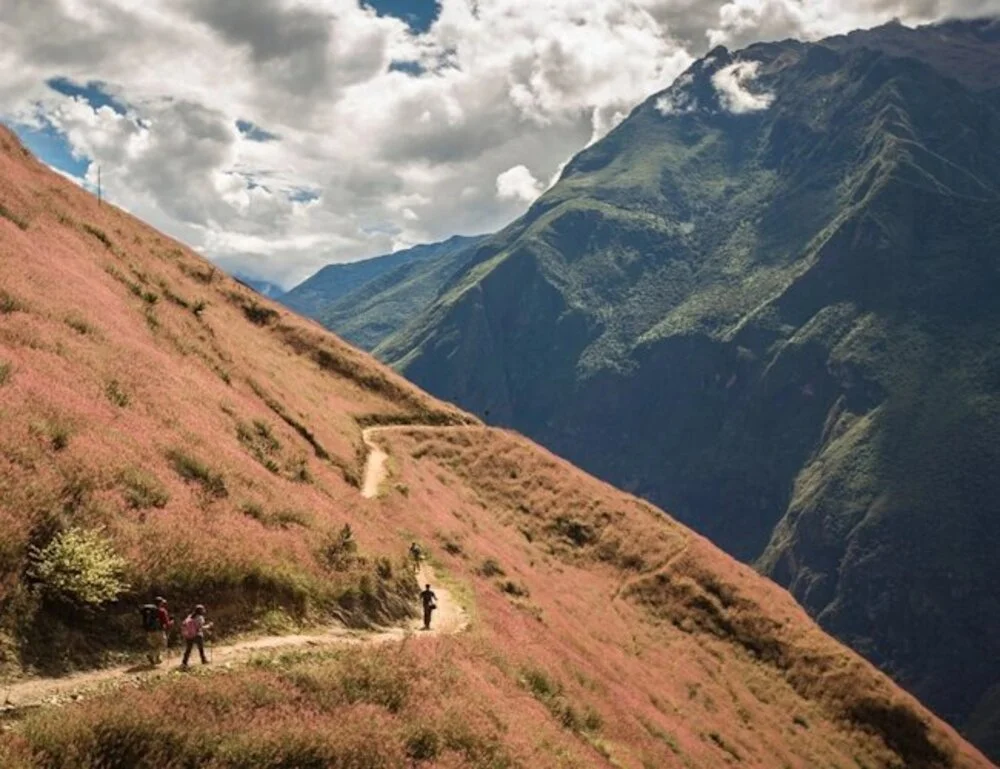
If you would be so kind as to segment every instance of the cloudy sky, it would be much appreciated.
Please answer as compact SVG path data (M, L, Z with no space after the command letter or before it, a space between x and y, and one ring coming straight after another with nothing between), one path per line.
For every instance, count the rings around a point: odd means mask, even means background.
M523 212L570 156L606 132L642 99L667 86L691 61L719 43L734 49L761 39L813 38L898 18L909 25L947 17L1000 12L998 0L431 0L0 0L0 114L46 162L92 186L99 166L108 198L205 253L226 268L291 287L328 262L352 260L450 236L493 231Z

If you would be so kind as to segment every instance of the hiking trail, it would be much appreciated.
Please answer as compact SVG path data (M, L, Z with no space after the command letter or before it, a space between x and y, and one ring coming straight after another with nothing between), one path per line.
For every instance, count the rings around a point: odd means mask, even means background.
M210 655L210 667L227 669L250 660L253 654L340 646L375 645L428 636L458 634L469 626L469 617L463 608L456 603L449 590L438 582L432 568L423 563L417 574L419 585L432 584L437 597L437 608L430 631L422 631L422 619L416 618L403 625L367 631L334 626L320 632L308 634L263 636L217 646L208 638L205 651ZM106 668L58 677L32 678L0 684L0 715L14 713L35 707L61 705L126 685L136 685L170 675L185 675L179 668L183 645L178 640L167 651L162 665L152 668L145 663ZM370 441L370 433L380 428L372 428L362 433L369 451L366 461L362 494L366 498L374 498L386 474L387 453ZM190 666L197 669L201 664L194 660Z

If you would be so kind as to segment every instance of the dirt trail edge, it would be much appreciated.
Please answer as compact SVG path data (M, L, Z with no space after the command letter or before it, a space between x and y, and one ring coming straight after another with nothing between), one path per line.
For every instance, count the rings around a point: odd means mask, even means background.
M457 634L468 627L469 619L464 609L456 603L448 589L437 582L433 570L424 564L417 575L420 585L431 583L437 597L438 608L430 631L422 631L422 620L416 619L405 625L370 631L349 630L339 625L314 634L306 634L259 637L217 647L209 641L206 651L210 654L210 666L227 668L247 661L256 653L320 648L333 646L374 645L403 640L408 637ZM9 713L40 706L62 704L105 690L180 673L178 669L181 651L176 645L169 650L164 663L155 669L144 664L108 668L55 678L34 678L0 685L0 713ZM374 498L386 474L387 453L373 444L369 437L373 429L364 431L364 439L369 451L365 469L362 493L365 498ZM194 660L192 668L201 664Z

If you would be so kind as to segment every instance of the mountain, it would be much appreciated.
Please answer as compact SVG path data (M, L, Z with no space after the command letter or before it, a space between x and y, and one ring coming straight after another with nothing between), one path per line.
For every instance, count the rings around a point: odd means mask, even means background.
M993 556L1000 538L1000 346L1000 277L996 243L1000 230L1000 37L996 21L975 21L912 29L897 24L812 44L789 41L753 46L737 54L718 47L568 164L559 182L509 227L479 245L476 255L404 329L378 345L376 353L426 390L530 436L591 473L653 501L788 588L818 621L1000 756L1000 562Z
M284 289L279 285L266 280L253 278L237 273L233 277L243 284L248 286L262 295L272 299L280 299L285 293Z
M181 245L95 198L32 159L9 132L0 128L0 613L0 662L5 690L0 758L3 767L337 767L401 769L417 766L509 767L720 766L987 767L987 759L871 665L821 631L787 593L651 505L602 483L511 432L481 426L473 417L427 395L369 357L236 282ZM209 607L217 664L185 673L128 667L146 648L136 607L160 593L179 618L197 601ZM422 543L450 600L459 601L470 623L444 632L405 632L419 589L405 553L413 540ZM380 444L389 476L363 495L361 469L380 466L368 444ZM64 692L26 709L20 694L34 686ZM86 677L49 677L108 665L97 688Z
M328 265L280 298L282 303L291 309L319 320L326 328L335 328L344 339L367 349L373 349L380 342L399 330L434 299L441 288L473 254L482 237L455 236L443 242L424 245L353 263Z

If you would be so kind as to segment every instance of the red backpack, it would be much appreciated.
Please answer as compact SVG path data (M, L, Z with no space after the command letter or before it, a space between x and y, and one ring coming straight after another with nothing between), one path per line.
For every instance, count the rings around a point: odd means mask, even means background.
M192 640L196 638L199 630L197 621L193 615L188 615L181 624L181 635L186 640Z

